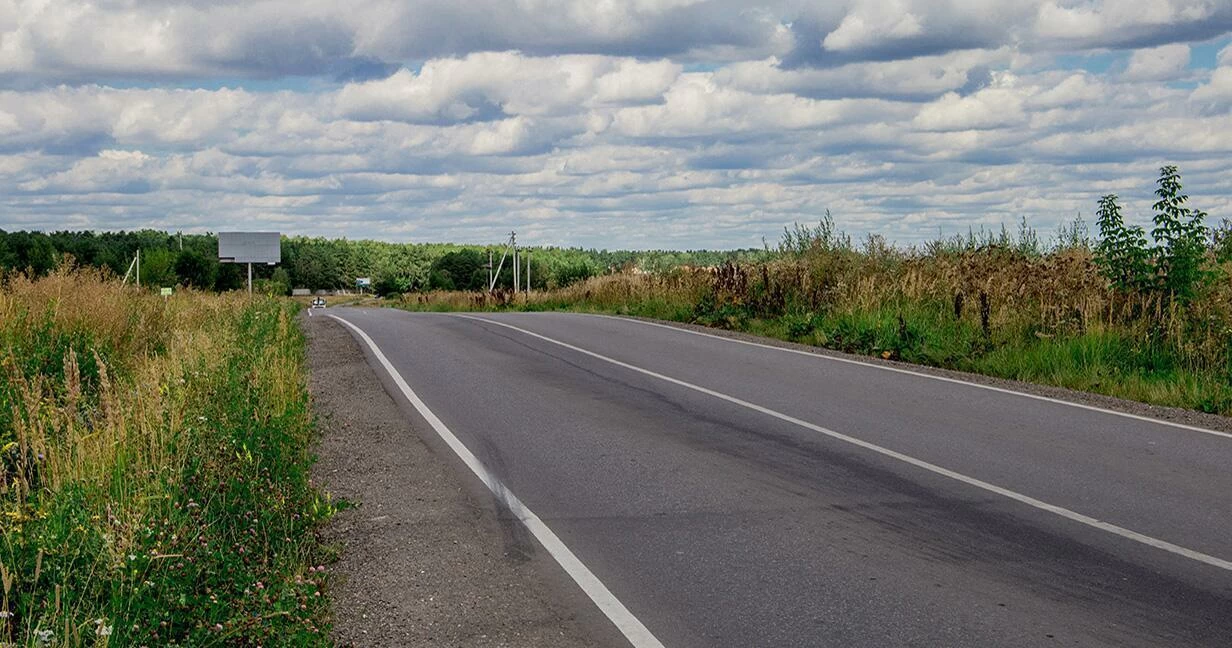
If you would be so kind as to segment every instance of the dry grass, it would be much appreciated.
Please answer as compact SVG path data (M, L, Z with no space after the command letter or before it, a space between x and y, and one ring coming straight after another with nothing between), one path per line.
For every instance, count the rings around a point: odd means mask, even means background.
M1195 300L1185 306L1158 293L1127 295L1113 291L1098 273L1090 251L1078 246L1035 255L997 244L962 250L904 251L875 245L857 251L848 245L810 245L766 263L677 270L663 274L616 274L591 279L564 289L522 295L463 293L433 293L403 296L402 307L418 310L576 310L633 314L741 330L853 352L1092 391L1159 404L1232 414L1232 266L1226 264Z
M692 304L709 289L708 274L704 271L678 269L667 273L657 274L626 273L603 275L572 284L568 287L544 291L534 291L529 294L498 290L493 293L457 291L436 291L404 294L397 300L389 301L392 305L413 310L446 311L485 311L510 309L531 310L552 310L559 309L588 310L599 312L628 312L631 305L644 309L653 303L660 303L669 308L679 304Z
M7 277L0 292L0 641L22 645L159 645L168 642L215 643L224 636L266 636L240 620L254 610L276 610L280 617L300 621L274 601L236 600L237 593L263 579L262 590L294 596L305 587L302 571L312 536L292 538L315 516L309 509L316 502L304 477L311 423L303 384L302 342L292 320L293 309L275 301L182 292L169 299L124 286L92 269L60 270L34 281L23 276ZM320 636L318 627L282 628L286 637ZM284 460L298 466L277 484L280 468L262 465ZM258 538L247 532L278 526L277 537ZM260 431L269 442L252 441ZM256 490L248 482L269 481Z

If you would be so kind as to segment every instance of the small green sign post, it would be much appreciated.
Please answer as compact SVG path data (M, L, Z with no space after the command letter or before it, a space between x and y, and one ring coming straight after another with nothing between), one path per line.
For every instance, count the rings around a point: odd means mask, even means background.
M170 287L162 287L160 290L160 294L165 298L171 296L174 290Z

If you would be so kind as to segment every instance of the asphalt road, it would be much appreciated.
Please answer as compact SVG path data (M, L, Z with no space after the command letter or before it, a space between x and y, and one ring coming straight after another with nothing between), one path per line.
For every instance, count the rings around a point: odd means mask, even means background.
M385 309L330 309L332 314L362 329L423 403L542 522L643 626L667 648L782 646L1232 646L1232 438L868 365L760 347L636 321L570 314L421 315ZM578 588L560 586L561 595L591 606ZM544 550L527 536L528 550Z

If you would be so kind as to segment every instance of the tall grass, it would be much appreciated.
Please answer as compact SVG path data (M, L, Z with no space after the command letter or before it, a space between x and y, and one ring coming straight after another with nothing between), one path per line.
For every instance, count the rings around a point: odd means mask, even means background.
M296 306L288 302L186 293L166 299L120 284L93 270L61 269L39 280L7 275L0 295L0 533L0 644L31 646L248 645L325 645L324 604L315 559L314 526L330 512L306 478L312 427L304 380L302 335L292 321Z
M677 270L657 275L622 274L600 277L559 290L529 295L442 293L403 296L402 306L409 309L526 310L564 309L641 315L748 332L855 353L1090 391L1157 404L1232 415L1232 264L1225 263L1187 304L1157 293L1126 294L1111 288L1099 272L1084 235L1076 226L1055 248L1044 250L1037 235L1024 224L1018 237L1008 233L941 240L920 249L897 249L872 236L860 249L824 221L820 227L788 230L778 258L765 263L725 265L711 269Z

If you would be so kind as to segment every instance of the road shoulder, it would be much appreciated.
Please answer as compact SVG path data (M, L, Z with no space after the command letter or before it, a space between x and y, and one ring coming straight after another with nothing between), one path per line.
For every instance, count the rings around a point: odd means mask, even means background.
M340 548L340 559L329 567L335 622L334 637L339 646L474 646L545 647L597 645L588 629L562 601L557 588L545 578L543 561L510 520L501 520L491 506L477 501L452 464L434 451L385 390L354 339L340 324L326 317L305 317L302 321L309 345L309 386L322 437L312 479L327 492L354 505L340 512L323 531L323 541Z

